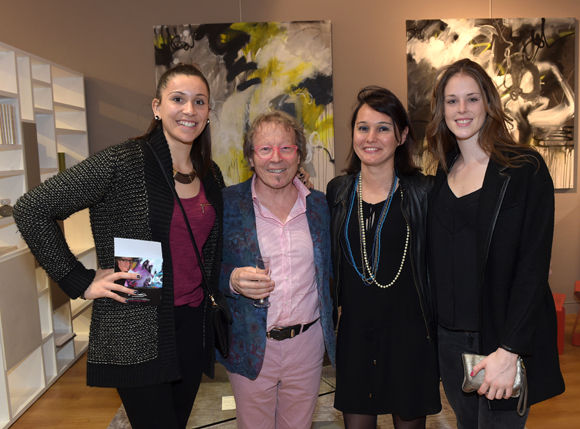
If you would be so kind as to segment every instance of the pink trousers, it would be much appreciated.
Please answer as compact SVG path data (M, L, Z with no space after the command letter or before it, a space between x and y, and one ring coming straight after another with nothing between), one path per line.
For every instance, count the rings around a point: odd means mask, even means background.
M240 375L228 372L236 403L236 420L239 429L310 429L319 391L325 347L320 320L305 332L293 338L280 341L267 339L263 365L259 375L254 381Z

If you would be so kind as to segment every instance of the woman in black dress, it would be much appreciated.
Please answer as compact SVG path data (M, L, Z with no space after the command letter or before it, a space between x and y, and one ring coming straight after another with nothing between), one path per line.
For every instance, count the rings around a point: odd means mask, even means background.
M430 294L427 283L425 252L425 218L431 181L421 174L412 157L416 143L408 116L400 101L389 90L373 86L361 90L351 121L353 142L345 175L333 179L327 186L327 199L331 212L331 231L336 303L342 308L337 341L337 385L334 406L343 412L346 429L376 428L378 414L391 414L396 428L425 428L426 415L438 413L441 409L436 345L434 341L435 330Z

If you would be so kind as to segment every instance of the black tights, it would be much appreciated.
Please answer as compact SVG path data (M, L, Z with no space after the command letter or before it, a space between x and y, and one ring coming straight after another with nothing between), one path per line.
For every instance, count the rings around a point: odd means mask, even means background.
M357 414L343 413L345 429L377 429L377 416L373 415ZM404 420L397 415L393 414L392 417L395 429L425 429L426 425L426 416L419 417L412 420Z

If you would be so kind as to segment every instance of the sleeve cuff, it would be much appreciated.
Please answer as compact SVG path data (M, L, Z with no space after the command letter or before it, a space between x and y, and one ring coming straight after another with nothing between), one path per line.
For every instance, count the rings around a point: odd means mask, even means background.
M95 270L85 268L81 262L77 262L74 267L75 268L59 281L59 285L64 292L72 299L79 298L86 290L95 278L96 272Z

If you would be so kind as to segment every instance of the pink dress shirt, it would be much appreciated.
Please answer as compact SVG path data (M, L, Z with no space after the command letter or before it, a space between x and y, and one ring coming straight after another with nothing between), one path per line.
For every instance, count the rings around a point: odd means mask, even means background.
M309 323L319 318L319 303L313 251L313 244L306 214L306 198L311 192L295 177L292 184L298 189L298 197L286 220L282 222L261 204L255 190L255 184L256 176L254 175L251 188L256 221L257 236L261 254L270 257L271 271L270 275L276 285L269 298L271 304L268 309L267 326L268 331L275 327L281 327Z

